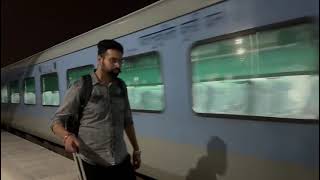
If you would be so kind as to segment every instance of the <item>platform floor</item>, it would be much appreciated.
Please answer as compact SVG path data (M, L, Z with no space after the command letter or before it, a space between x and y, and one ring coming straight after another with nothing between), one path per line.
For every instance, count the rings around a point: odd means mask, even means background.
M76 167L73 161L51 151L45 148L31 142L9 133L5 131L1 131L1 179L6 180L77 180L77 174Z

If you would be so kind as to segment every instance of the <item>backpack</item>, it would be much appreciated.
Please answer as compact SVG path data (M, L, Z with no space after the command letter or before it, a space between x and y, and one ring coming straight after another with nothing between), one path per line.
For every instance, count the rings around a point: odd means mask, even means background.
M66 130L78 136L79 129L80 123L80 119L82 118L83 114L84 107L86 106L91 96L92 90L93 88L92 83L92 79L90 74L86 75L85 75L80 78L80 81L83 81L83 84L80 90L80 105L78 110L78 114L75 115L70 118L66 123L66 127L64 128L68 129ZM116 78L116 81L118 81L120 85L120 87L125 94L126 97L127 95L126 86L123 80Z

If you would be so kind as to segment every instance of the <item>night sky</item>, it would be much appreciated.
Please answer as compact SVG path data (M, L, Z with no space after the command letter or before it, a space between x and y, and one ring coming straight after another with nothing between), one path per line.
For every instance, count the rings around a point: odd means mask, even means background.
M112 21L155 2L159 0L115 0L117 1L111 0L55 0L51 1L41 0L1 0L1 68L12 63L23 59L69 39Z

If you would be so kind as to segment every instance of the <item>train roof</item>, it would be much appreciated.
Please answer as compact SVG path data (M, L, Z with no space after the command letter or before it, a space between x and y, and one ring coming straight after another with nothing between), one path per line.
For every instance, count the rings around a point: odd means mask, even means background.
M127 15L123 17L94 29L49 48L5 67L1 68L1 71L6 71L14 68L37 64L83 49L89 47L96 45L96 43L102 39L113 39L132 33L157 24L164 22L187 13L195 11L208 6L219 2L224 0L161 0Z

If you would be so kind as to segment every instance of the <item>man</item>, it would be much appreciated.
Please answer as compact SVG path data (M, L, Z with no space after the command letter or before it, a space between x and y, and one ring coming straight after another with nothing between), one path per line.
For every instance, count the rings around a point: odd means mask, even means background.
M52 132L63 140L66 152L79 152L80 156L82 160L85 173L87 180L110 179L135 179L134 170L140 167L141 160L140 156L141 152L138 145L133 124L130 106L127 95L127 90L124 82L117 77L120 72L122 62L123 48L121 44L113 40L103 40L98 43L98 51L97 70L90 74L92 82L92 88L91 95L85 107L82 108L82 116L81 116L78 136L67 131L64 127L64 123L73 116L79 113L80 101L80 91L84 83L83 80L79 80L68 89L63 102L53 117L51 126ZM128 154L123 136L124 130L134 150L132 155L133 159L133 168L130 160L130 155Z

